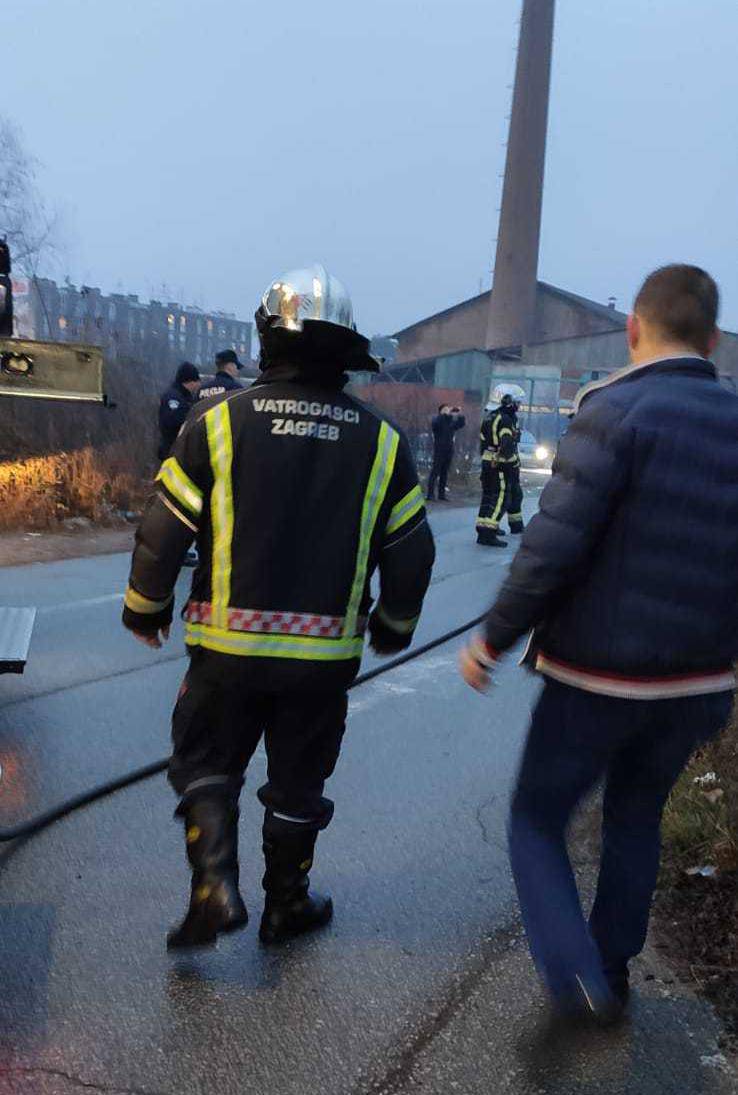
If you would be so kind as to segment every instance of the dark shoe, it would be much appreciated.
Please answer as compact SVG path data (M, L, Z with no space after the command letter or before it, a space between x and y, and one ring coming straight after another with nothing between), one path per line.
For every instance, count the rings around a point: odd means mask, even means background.
M305 895L288 904L272 904L267 900L261 922L259 934L260 940L266 944L278 944L296 936L329 924L333 914L333 905L330 897L310 891Z
M439 495L437 501L440 502L448 502L449 500L448 496L446 495Z
M216 944L218 935L231 933L245 926L248 921L248 914L234 879L221 878L212 882L203 880L197 884L193 881L190 906L182 923L167 934L167 946L169 950L212 946Z
M521 535L524 531L524 524L518 525L511 525L509 530L509 534L514 536Z
M500 538L497 534L490 531L477 531L477 544L484 546L503 548L507 546L507 541Z
M613 996L623 1010L628 1006L630 995L630 991L629 974L627 969L623 972L614 973L610 972L606 973L607 978L610 989Z
M190 907L182 923L167 935L167 949L175 949L214 945L218 935L232 932L247 925L248 914L238 888L239 873L237 853L238 825L239 812L235 802L226 796L200 798L185 804L178 811L184 816L188 857L192 871Z
M259 935L264 944L277 944L304 933L326 925L332 918L333 908L331 897L309 891L309 873L318 831L299 829L271 832L269 811L264 826L264 852L266 869L263 881L266 897Z
M613 990L608 977L608 990L595 992L587 988L577 977L579 993L576 1003L583 1017L602 1029L614 1026L622 1020L626 1009L627 995L623 998L618 997Z

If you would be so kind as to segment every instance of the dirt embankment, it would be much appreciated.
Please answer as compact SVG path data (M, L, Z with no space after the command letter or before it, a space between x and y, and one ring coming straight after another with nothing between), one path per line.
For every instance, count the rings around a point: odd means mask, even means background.
M135 527L127 522L115 527L96 527L90 524L73 525L60 531L48 531L42 532L28 531L6 532L0 533L0 565L5 567L36 563L45 563L60 560L132 551Z

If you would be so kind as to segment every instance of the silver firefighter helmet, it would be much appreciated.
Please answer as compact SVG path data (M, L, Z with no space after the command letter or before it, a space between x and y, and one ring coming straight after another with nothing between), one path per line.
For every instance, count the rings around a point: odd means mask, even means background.
M314 363L337 364L344 369L378 371L381 362L369 353L369 340L356 331L351 299L345 286L320 264L292 270L272 281L263 294L256 320L262 347L262 368L272 360L288 359L297 355Z
M345 286L319 263L309 267L292 270L272 282L263 295L262 305L267 316L273 317L274 325L295 331L303 330L304 320L318 321L328 323L355 331L352 302Z
M500 383L492 390L492 398L495 407L501 404L505 396L509 396L512 401L521 405L525 403L526 398L526 394L523 388L519 385L512 383Z

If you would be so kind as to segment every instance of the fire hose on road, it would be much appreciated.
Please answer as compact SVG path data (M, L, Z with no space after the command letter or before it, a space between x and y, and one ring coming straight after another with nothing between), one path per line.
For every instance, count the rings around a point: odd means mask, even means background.
M42 813L16 826L0 830L0 844L27 837L41 831L66 816L92 803L163 772L167 769L169 761L168 757L136 769L122 776L93 787ZM418 658L467 632L482 622L487 614L483 614L445 633L430 641L360 675L349 685L349 691L368 682Z

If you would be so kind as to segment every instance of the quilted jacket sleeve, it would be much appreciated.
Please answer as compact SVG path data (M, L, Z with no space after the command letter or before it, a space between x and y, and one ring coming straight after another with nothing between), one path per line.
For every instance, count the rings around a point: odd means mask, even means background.
M539 512L529 524L508 575L488 615L485 633L486 642L499 653L508 649L523 635L542 622L562 594L577 583L578 578L585 572L622 493L627 487L632 450L632 436L623 423L623 412L609 400L593 395L585 403L561 442L550 482L542 494Z

